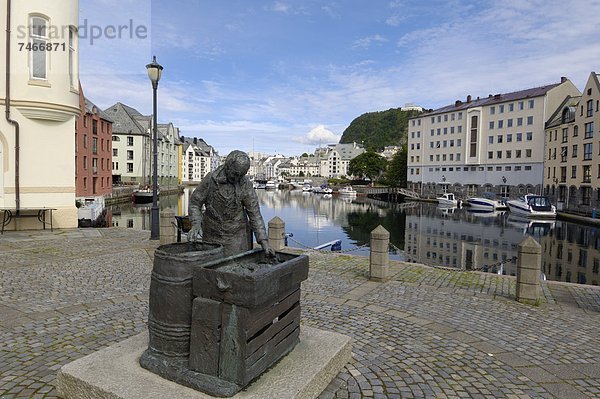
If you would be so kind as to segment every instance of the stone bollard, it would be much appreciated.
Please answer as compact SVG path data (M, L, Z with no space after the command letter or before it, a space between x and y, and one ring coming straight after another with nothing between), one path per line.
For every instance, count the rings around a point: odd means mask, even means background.
M389 245L390 233L382 226L380 225L371 232L370 251L370 280L380 282L388 281L389 267Z
M541 288L540 284L541 262L541 245L534 239L530 235L518 245L517 279L516 294L516 300L522 303L533 304L537 304L540 299L540 294Z
M270 246L276 251L282 250L285 246L285 222L281 219L276 216L268 222L268 241Z
M163 245L173 243L175 243L177 239L177 233L176 228L173 224L175 220L175 215L174 211L170 208L165 208L160 214L160 244Z

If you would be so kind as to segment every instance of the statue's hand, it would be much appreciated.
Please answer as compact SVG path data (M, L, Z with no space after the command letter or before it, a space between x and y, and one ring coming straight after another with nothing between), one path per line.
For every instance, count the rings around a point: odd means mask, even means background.
M276 256L275 250L269 246L268 240L263 240L261 243L261 245L266 254L266 256L269 258L273 258L273 260Z
M200 226L196 226L192 226L192 227L188 233L187 238L188 236L188 241L197 241L201 239L202 237L202 230Z

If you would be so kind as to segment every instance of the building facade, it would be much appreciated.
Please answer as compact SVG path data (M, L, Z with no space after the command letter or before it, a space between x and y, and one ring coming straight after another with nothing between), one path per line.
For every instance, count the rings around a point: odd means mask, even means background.
M183 183L190 185L198 185L204 177L210 172L216 170L220 163L220 157L218 153L213 147L209 145L201 138L189 138L181 137L183 157L182 167Z
M78 69L78 40L77 35L79 11L77 0L48 0L12 1L2 0L0 4L0 54L5 58L2 62L7 73L0 81L0 106L3 116L0 120L0 207L16 209L49 207L57 209L53 212L53 223L55 228L71 228L77 226L77 209L75 205L75 147L74 143L76 118L79 114ZM35 218L14 219L7 229L38 229L42 226ZM53 41L62 42L60 51L41 51L32 49L51 44L50 29L54 29L61 38ZM31 51L19 50L19 42L31 47Z
M600 209L600 109L600 88L599 75L592 71L582 92L579 96L567 96L548 121L546 125L546 144L544 185L546 193L557 206L561 210L591 214L596 210Z
M112 175L114 184L131 184L144 186L152 184L153 144L152 140L153 128L153 120L152 116L143 115L137 110L119 102L103 111L113 120L112 153ZM179 137L179 129L169 124L157 124L157 160L158 184L164 186L174 185L178 180L180 172L178 156L181 143Z
M521 195L528 192L541 192L543 183L544 143L544 124L556 107L569 95L576 95L580 92L568 79L562 78L560 83L509 93L473 99L469 95L465 102L458 100L452 105L427 112L409 120L407 181L410 189L426 196L434 196L445 190L450 190L464 197L478 194L484 191L492 191L506 197Z
M107 115L84 96L83 90L79 84L79 95L80 115L77 119L75 131L75 155L76 173L75 177L76 191L76 197L104 196L112 193L112 121Z

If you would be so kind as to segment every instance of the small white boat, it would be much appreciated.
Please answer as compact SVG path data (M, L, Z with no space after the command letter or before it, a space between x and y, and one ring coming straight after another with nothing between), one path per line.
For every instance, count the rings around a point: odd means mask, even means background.
M305 192L309 192L313 191L313 189L312 185L308 184L304 184L302 187L302 191Z
M455 193L443 193L441 196L436 198L440 206L445 206L454 207L458 206L458 201L454 194Z
M317 194L331 194L333 193L333 189L332 189L328 186L325 184L321 185L321 186L313 188L313 190L312 191Z
M134 203L137 204L143 204L152 203L153 201L153 192L152 188L144 187L146 188L135 190L133 193L132 198ZM157 192L157 198L160 194L160 192L158 189Z
M265 187L267 189L275 189L277 188L277 184L276 182L272 180L268 180Z
M357 193L352 186L347 186L338 190L338 194L340 195L349 196L356 196L357 194Z
M556 210L555 206L551 204L550 200L545 196L530 194L528 194L516 200L509 200L507 203L510 212L516 215L533 218L547 218L551 219L556 218Z
M472 209L476 210L484 210L492 212L496 210L506 209L506 205L500 201L496 199L496 194L489 192L484 192L481 197L471 197L466 199L466 202L470 205Z

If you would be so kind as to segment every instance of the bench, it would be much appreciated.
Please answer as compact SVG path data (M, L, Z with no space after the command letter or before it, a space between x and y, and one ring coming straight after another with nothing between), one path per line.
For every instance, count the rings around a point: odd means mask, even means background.
M189 233L191 229L191 223L188 216L175 216L176 221L177 233L177 242L181 242L181 237L182 233L185 234Z
M46 225L50 226L51 231L53 231L52 212L57 209L53 208L49 208L44 207L40 208L19 208L18 210L15 208L0 208L0 211L3 212L2 223L0 234L4 234L5 227L9 225L13 219L28 217L37 217L42 224L44 230L46 229ZM49 213L49 218L45 217Z

